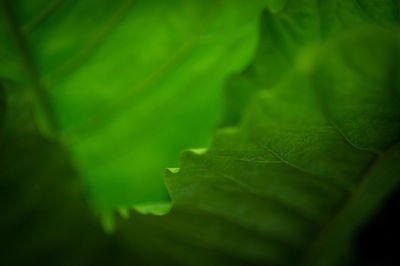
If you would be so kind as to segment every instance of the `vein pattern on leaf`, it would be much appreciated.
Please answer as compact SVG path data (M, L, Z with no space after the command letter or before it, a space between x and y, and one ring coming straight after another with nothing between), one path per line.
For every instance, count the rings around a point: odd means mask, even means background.
M359 11L352 17L346 12L358 6L354 1L289 1L284 10L276 14L265 12L262 25L262 34L257 55L248 69L231 80L228 86L228 104L249 99L245 104L228 106L226 124L231 125L242 119L238 129L216 134L212 145L206 154L199 155L188 152L181 155L179 172L166 174L168 188L175 205L187 204L216 212L230 220L256 228L264 235L269 235L286 243L285 247L276 244L279 254L286 254L286 259L270 257L267 261L273 265L338 265L348 246L342 243L352 243L356 229L367 220L394 189L399 186L399 162L400 110L397 97L392 96L394 69L398 68L400 44L397 31L386 27L394 17L383 15L388 9L370 9L367 17L365 11ZM289 214L285 208L279 208L264 198L250 199L237 188L220 181L220 176L226 176L298 210ZM283 164L258 163L246 162L240 158L259 158L264 156L279 158ZM327 23L326 18L336 13L327 7L337 3L337 17ZM273 31L272 27L289 25L286 30ZM316 222L309 224L299 217L307 217ZM371 24L370 16L378 19L375 26ZM383 1L384 5L391 6L390 1ZM241 201L247 201L245 208ZM297 217L297 211L304 214ZM325 25L321 27L323 17Z

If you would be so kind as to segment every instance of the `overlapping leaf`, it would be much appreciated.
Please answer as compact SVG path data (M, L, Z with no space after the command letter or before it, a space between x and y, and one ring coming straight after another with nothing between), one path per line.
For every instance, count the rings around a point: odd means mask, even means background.
M399 32L386 27L393 18L386 13L394 10L394 2L380 1L382 5L374 9L372 4L367 11L359 8L360 3L349 1L289 1L283 12L276 14L266 13L263 22L264 29L258 54L255 61L245 73L231 81L234 87L236 100L247 111L239 128L232 128L220 131L215 137L211 148L205 153L188 151L181 155L181 170L172 170L167 175L167 182L175 204L192 206L223 217L232 222L254 230L266 238L263 261L273 265L343 265L344 256L356 231L370 217L383 201L399 184L399 166L400 110L398 90L399 52ZM243 111L228 115L227 123L233 123ZM274 26L287 27L271 33ZM338 9L326 8L333 3L337 4ZM352 7L359 13L347 13ZM242 102L245 98L251 99L246 105ZM372 18L382 23L373 23ZM238 105L230 105L234 110Z
M105 239L96 233L81 236L101 240L85 255L68 257L75 263L106 263L128 264L133 257L141 264L226 265L345 265L347 252L356 230L367 220L398 185L400 151L398 146L400 125L399 94L399 54L400 46L399 33L391 27L398 19L398 2L388 1L293 0L288 2L283 10L278 12L284 1L270 1L278 6L264 13L259 49L249 69L229 82L227 104L229 109L225 124L231 125L241 121L240 126L222 129L215 135L210 149L183 152L180 161L181 170L172 169L167 172L166 181L175 206L170 213L162 217L145 216L134 214L131 220L120 220L113 239ZM33 169L47 160L47 156L38 158L39 163L28 166ZM11 65L1 73L15 73ZM101 257L105 249L111 255ZM121 209L122 216L127 214L125 209ZM41 254L49 254L40 247ZM12 104L12 97L6 101Z

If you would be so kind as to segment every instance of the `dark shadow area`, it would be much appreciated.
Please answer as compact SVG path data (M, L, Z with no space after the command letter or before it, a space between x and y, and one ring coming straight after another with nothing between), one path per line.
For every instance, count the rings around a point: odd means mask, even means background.
M358 241L358 252L360 259L360 266L396 266L400 265L400 261L399 250L400 246L399 242L400 236L400 217L399 213L400 199L400 188L398 188L395 193L391 196L383 207L378 213L362 230L357 241Z

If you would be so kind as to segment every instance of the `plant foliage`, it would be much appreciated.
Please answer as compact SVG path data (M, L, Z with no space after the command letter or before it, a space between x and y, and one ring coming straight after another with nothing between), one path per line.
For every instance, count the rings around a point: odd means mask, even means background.
M3 0L1 8L5 23L1 24L1 79L0 110L1 128L0 173L4 213L1 229L7 241L3 249L5 265L37 264L76 265L100 264L209 265L356 265L355 239L360 230L373 216L400 185L400 32L398 28L400 2L393 0L322 0L226 1L103 1L98 6L92 1L73 3L66 1L22 1L10 2ZM109 231L114 228L110 210L119 213L113 234L105 235L87 207L83 194L87 195L92 207L103 215L103 226ZM210 132L222 119L208 149L189 149L181 153L178 166L175 161L180 150L207 144ZM165 183L172 201L172 210L161 175L166 166ZM252 58L245 70L239 71Z

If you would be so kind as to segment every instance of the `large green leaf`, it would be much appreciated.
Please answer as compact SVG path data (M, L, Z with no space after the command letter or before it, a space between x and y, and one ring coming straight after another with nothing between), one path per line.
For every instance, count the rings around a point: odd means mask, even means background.
M238 70L247 62L255 47L259 14L267 1L259 0L250 1L244 5L241 1L179 1L133 1L129 0L95 1L41 1L20 0L16 1L4 1L4 17L7 23L3 24L1 39L2 66L1 77L15 82L17 86L32 88L37 105L42 130L60 137L67 148L80 175L84 178L95 205L102 210L142 203L169 202L163 179L163 169L177 164L176 159L181 149L208 145L209 137L221 115L221 88L228 74ZM270 1L271 8L278 9L280 1ZM19 60L25 68L25 73L20 69Z
M175 204L197 208L224 218L229 223L234 223L257 232L264 240L259 248L263 250L262 261L269 265L343 265L346 261L345 256L357 231L400 184L400 107L398 74L400 67L400 33L383 24L366 22L362 23L348 23L346 27L333 33L322 43L317 38L302 46L295 45L286 67L274 66L276 53L262 53L266 47L282 47L280 36L299 41L291 32L281 31L274 35L263 33L258 54L252 66L240 79L242 90L255 88L247 94L251 101L239 108L247 108L242 122L238 128L227 128L217 133L210 148L206 151L186 151L181 156L179 170L171 169L167 174L167 183ZM263 22L264 29L271 26L271 19L285 18L297 30L296 20L313 18L306 14L319 12L315 1L290 1L283 12L276 14L266 13ZM350 1L335 1L339 5L349 5ZM311 34L307 25L301 32ZM358 16L353 13L347 15L357 20ZM256 64L260 71L259 80L255 68ZM272 75L266 75L267 71L277 71ZM388 6L394 2L380 1ZM396 12L394 4L388 10ZM290 16L291 11L299 16ZM384 14L388 21L393 19ZM382 12L377 8L371 11ZM330 24L337 25L334 19ZM230 123L238 120L231 118Z

